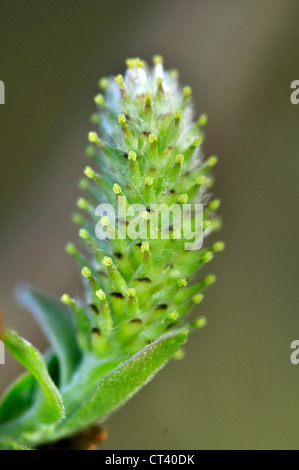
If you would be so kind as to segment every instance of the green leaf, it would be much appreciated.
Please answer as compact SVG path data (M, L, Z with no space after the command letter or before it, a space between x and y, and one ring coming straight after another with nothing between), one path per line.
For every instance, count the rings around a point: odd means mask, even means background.
M89 398L96 389L102 379L118 366L122 361L115 358L100 359L93 354L86 354L84 357L71 382L64 387L61 391L63 398L65 407L68 415L70 415L80 408L82 404Z
M31 450L30 448L24 445L14 441L7 439L3 439L5 440L0 440L0 450Z
M67 309L62 303L39 291L29 286L25 286L18 289L17 293L19 301L32 313L40 324L44 332L48 338L55 353L59 361L60 367L60 381L62 385L68 382L74 371L80 359L80 353L75 334L72 318Z
M65 421L58 425L57 431L55 437L60 438L104 419L123 404L136 393L143 386L150 381L157 372L163 367L173 354L185 341L188 335L188 331L185 327L184 329L176 330L165 335L119 366L106 376L99 384L95 391L86 402Z
M36 433L44 427L50 424L57 422L65 416L65 412L61 395L50 376L46 365L40 353L28 342L21 337L11 329L6 329L3 334L2 339L6 347L11 353L35 378L38 382L41 388L41 394L40 399L36 401L32 407L18 418L0 426L0 436L8 436L12 438L18 437L23 433Z
M11 386L6 392L0 404L0 425L10 420L13 420L29 408L32 404L36 382L33 376L29 373L25 373L14 382Z
M33 375L28 372L17 378L13 384L5 391L0 403L0 425L16 418L31 407L34 401L38 384ZM55 369L57 369L57 360L52 351L50 351L45 354L45 361L52 377L57 374Z

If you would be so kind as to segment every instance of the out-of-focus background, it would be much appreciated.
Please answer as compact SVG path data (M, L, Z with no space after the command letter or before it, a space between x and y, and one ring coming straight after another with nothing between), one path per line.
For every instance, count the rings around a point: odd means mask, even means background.
M2 0L0 10L0 78L6 85L6 104L0 107L0 238L0 302L6 321L44 351L46 344L44 337L30 316L15 303L14 286L23 280L60 295L66 291L75 294L81 292L80 278L73 261L64 251L65 241L77 239L77 230L69 220L79 193L76 184L87 162L84 156L87 132L92 129L89 118L94 109L93 100L99 76L124 72L125 57L139 56L149 61L154 53L164 54L166 67L179 69L182 83L193 87L198 113L206 112L209 117L205 147L206 156L217 153L221 159L216 169L215 195L221 198L224 223L221 238L226 241L227 249L210 265L219 280L209 291L198 312L208 318L208 327L193 335L187 346L187 355L184 361L171 363L144 389L108 421L109 438L104 449L268 449L299 448L299 368L290 363L290 343L299 337L298 240L299 108L290 103L290 83L299 77L299 2L284 0L208 0L149 0L145 2L134 0L71 1ZM0 392L22 368L7 354L6 365L0 366Z

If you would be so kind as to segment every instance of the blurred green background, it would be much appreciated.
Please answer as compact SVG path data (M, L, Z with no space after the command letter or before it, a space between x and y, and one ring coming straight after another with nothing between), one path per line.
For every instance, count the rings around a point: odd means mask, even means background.
M154 53L164 54L166 67L179 69L182 83L193 86L198 114L205 111L209 117L205 147L206 156L215 153L221 158L216 170L215 195L221 198L224 227L221 235L228 247L210 266L219 280L210 290L199 311L208 318L208 327L193 335L187 346L187 355L184 361L171 363L140 393L108 421L109 438L104 449L268 449L299 448L299 368L290 364L290 342L299 338L298 285L298 246L299 108L290 103L290 83L299 77L299 3L295 0L208 0L170 0L34 1L0 0L0 78L6 84L6 104L0 107L0 217L1 229L0 252L0 302L6 321L44 351L46 345L44 337L32 319L14 300L14 287L20 281L26 281L60 295L65 291L75 294L81 292L80 277L72 260L64 251L65 241L77 239L77 231L69 219L79 193L76 184L87 162L84 151L99 76L124 72L125 57L138 55L149 61ZM7 354L6 366L0 366L0 392L21 369Z

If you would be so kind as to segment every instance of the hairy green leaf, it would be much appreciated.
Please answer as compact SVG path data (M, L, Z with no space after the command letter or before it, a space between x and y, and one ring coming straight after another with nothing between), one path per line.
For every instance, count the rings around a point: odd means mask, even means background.
M20 443L7 439L3 439L5 440L0 440L0 450L31 450L30 448Z
M0 425L10 420L14 419L25 411L32 403L33 396L36 383L34 378L30 373L26 373L16 380L7 391L0 404Z
M45 426L55 423L64 417L65 412L61 395L50 376L46 365L40 353L27 341L20 337L17 333L10 329L5 329L2 339L6 347L17 360L32 374L39 384L41 388L41 395L32 408L23 414L18 418L7 423L0 427L0 437L5 436L13 437L28 433L35 432L38 428L42 429Z
M70 434L77 430L88 426L104 419L111 413L122 405L138 391L143 386L163 367L173 354L185 341L188 335L188 330L185 328L164 335L159 339L138 353L115 369L102 380L93 394L85 403L65 421L61 423L58 427L56 435L60 437Z
M14 382L11 385L6 391L0 403L0 425L10 420L12 420L18 417L32 406L36 395L36 391L38 387L38 383L35 378L31 373L27 372L22 375ZM57 360L52 351L50 351L45 354L45 362L52 378L57 376Z

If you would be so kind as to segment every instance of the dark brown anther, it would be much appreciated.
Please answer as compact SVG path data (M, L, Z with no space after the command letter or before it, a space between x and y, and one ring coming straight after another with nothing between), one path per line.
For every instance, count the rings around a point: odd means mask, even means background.
M95 304L90 304L89 307L97 314L99 314L99 310Z
M125 299L124 298L123 294L122 294L118 292L113 292L109 294L111 295L110 296L121 299Z
M92 328L92 330L91 330L93 334L95 334L99 336L101 336L101 333L99 329L97 328Z
M152 281L147 277L141 277L143 278L139 278L135 279L136 281L141 282L151 283Z
M169 307L168 306L167 304L159 304L161 305L157 305L153 308L155 308L155 310L165 310Z
M117 220L118 224L127 225L129 224L129 221L125 220L127 221L125 221L121 219L117 219L119 218L115 219Z
M137 324L142 324L142 320L138 318L136 318L131 320L130 319L130 323Z
M167 269L173 269L174 265L172 263L168 263L166 266Z

